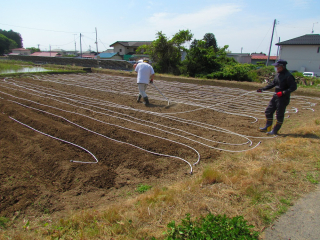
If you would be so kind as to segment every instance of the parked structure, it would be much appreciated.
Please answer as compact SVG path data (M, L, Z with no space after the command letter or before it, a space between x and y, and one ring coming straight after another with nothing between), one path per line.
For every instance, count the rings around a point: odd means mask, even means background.
M23 48L15 48L17 49L12 49L12 53L8 55L22 55L26 56L31 54L31 50L30 50Z
M280 46L280 57L278 58L285 59L288 63L287 67L289 70L293 70L301 72L313 72L318 75L320 75L320 34L307 34L302 36L285 41L277 43L276 45Z

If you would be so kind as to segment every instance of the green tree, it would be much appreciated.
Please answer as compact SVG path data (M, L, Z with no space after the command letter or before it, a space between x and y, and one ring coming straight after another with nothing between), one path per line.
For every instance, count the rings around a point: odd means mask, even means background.
M205 45L206 48L208 48L212 46L216 52L218 51L218 47L216 39L214 34L212 33L206 33L204 36L203 40L206 42Z
M0 34L2 34L8 38L11 39L17 43L17 48L22 48L23 46L22 40L23 41L21 36L20 33L15 32L11 30L9 31L4 30L0 29Z
M232 64L235 62L234 59L229 58L226 56L228 47L227 45L219 49L216 45L216 41L214 35L207 33L204 38L205 40L194 40L191 44L186 58L183 63L184 67L184 74L193 77L201 77L216 71L219 71L224 65L228 64Z
M11 50L12 49L17 47L17 46L16 42L8 38L2 34L0 34L0 55L6 54L10 52Z
M151 45L144 45L139 47L136 52L140 53L144 50L144 54L148 54L154 63L153 67L156 72L163 73L169 73L177 75L180 74L179 68L181 65L181 51L186 50L183 46L184 43L192 39L193 35L189 30L181 30L170 39L169 40L161 31L156 34L157 38Z
M29 48L25 48L31 51L31 53L38 52L40 52L40 49L38 48L33 47Z

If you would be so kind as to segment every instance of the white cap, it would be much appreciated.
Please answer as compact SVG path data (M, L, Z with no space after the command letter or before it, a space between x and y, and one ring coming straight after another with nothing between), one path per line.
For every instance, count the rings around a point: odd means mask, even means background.
M139 59L137 63L142 63L143 61L141 58L140 61Z

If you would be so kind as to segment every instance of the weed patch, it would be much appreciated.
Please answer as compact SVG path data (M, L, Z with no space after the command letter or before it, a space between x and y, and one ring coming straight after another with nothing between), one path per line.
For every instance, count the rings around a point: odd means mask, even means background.
M141 193L143 193L147 191L153 187L149 185L139 184L141 185L138 185L137 189L136 187L136 192Z
M205 217L201 217L192 222L191 218L189 213L182 221L181 225L177 225L174 221L170 222L167 226L168 228L166 240L181 239L192 239L196 240L207 239L258 239L259 233L255 231L250 231L253 227L252 225L248 225L246 220L241 216L229 218L224 215L223 216L219 215L216 216L210 213Z

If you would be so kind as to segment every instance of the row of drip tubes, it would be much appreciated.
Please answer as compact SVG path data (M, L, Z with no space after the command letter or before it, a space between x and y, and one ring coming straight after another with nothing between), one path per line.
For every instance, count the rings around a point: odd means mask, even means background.
M141 125L194 142L213 149L231 152L238 152L247 151L257 147L260 142L252 148L252 141L248 138L258 138L243 135L212 125L177 117L170 113L158 113L134 108L80 95L72 94L68 92L55 90L54 88L44 87L38 84L28 83L8 78L2 81L0 86L8 90L12 90L54 101L58 103L89 111L118 119L132 123ZM209 86L199 86L194 84L172 83L159 82L158 85L165 94L173 102L189 105L196 108L188 111L196 111L200 109L209 109L229 114L250 117L257 121L263 111L259 110L266 105L270 95L264 94L257 95L256 93L242 90ZM113 77L107 76L107 79L100 77L105 75L94 74L90 75L70 75L61 79L61 75L34 77L34 80L40 81L44 81L83 88L132 96L136 94L135 87L136 89L135 79L129 78ZM197 160L193 165L199 163L200 159L200 153L193 148L185 144L165 138L99 120L86 115L43 104L26 99L20 98L12 94L0 91L0 94L15 99L10 101L24 107L47 114L54 117L62 119L78 127L90 132L114 141L132 146L144 151L157 155L179 159L187 163L190 167L190 172L192 173L192 166L190 162L177 156L173 156L149 151L138 146L125 142L110 138L101 134L79 125L61 116L36 108L35 108L14 100L24 101L44 107L48 107L57 110L71 114L79 115L101 123L118 127L129 131L138 132L153 137L176 143L189 148L197 154ZM247 141L242 143L229 143L216 141L209 139L175 128L133 117L128 114L124 113L124 110L131 112L138 112L159 117L182 124L192 125L206 130L215 131L226 134L232 134L244 139ZM218 148L209 145L182 135L180 134L187 134L204 141L227 145L240 146L249 144L250 148L238 151ZM17 122L45 135L80 148L92 155L95 160L94 164L99 160L89 151L76 144L60 139L56 138L31 127L13 118L10 118ZM306 109L312 110L313 103L306 101L304 97L295 97L296 102ZM255 116L244 114L239 114L239 112L255 113ZM306 98L317 102L320 98ZM293 108L293 112L297 112L298 108ZM238 99L242 104L235 103ZM225 92L230 92L226 97ZM148 94L153 97L152 92ZM80 162L83 163L93 163L91 162ZM177 114L186 112L177 112Z

